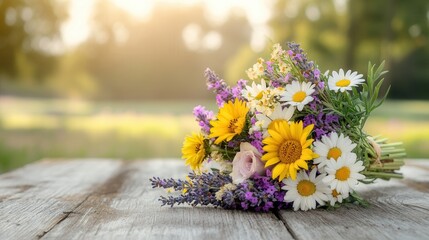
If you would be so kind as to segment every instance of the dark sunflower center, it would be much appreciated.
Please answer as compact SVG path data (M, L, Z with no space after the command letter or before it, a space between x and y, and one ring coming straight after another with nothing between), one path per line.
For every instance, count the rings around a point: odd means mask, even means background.
M201 148L201 144L197 144L195 147L195 153L198 153L199 152Z
M300 143L298 141L294 140L285 140L280 146L278 152L279 157L280 161L284 163L289 164L294 162L300 158L302 153L302 147Z
M230 121L228 128L231 133L235 133L235 131L238 126L236 124L238 120L239 119L235 118L231 120Z

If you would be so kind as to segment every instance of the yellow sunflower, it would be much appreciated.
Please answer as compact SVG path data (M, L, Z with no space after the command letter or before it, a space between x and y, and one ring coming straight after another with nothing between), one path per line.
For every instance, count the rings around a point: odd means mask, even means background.
M238 135L242 132L246 122L246 116L249 110L247 107L245 102L235 99L235 102L230 101L221 108L220 109L216 120L212 120L210 123L212 126L209 137L212 138L217 138L214 143L218 144L225 140L230 141L234 136Z
M203 135L200 133L198 134L192 134L191 136L187 136L184 141L182 149L182 158L186 160L186 165L188 165L194 170L199 170L202 163L206 154L204 146L204 139Z
M312 139L307 139L314 126L313 124L303 128L303 124L302 121L289 123L286 121L278 121L273 124L272 128L268 129L269 136L263 140L264 145L263 149L267 153L263 155L262 160L265 161L265 167L275 165L272 171L272 178L274 179L278 178L280 181L289 176L294 180L296 179L297 171L302 168L308 170L308 166L307 162L319 156L309 148L314 140Z

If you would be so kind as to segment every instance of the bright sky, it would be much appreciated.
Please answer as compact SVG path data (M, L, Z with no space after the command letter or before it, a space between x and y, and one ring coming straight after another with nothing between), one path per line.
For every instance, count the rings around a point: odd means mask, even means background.
M249 22L252 28L251 46L256 51L263 50L267 40L270 39L271 33L267 24L270 17L270 9L275 0L230 0L226 1L216 0L109 0L120 8L125 10L138 20L143 21L150 19L152 10L156 4L163 4L180 7L190 6L201 3L205 8L207 19L213 24L222 24L229 19L227 18L238 9L242 10ZM61 30L64 43L67 48L75 47L84 41L89 37L91 29L89 22L94 6L95 0L70 0L71 4L69 9L70 19L63 25ZM219 33L212 31L205 33L201 32L201 28L196 23L190 23L184 30L182 36L185 43L190 49L203 47L209 50L215 50L222 46L222 37Z

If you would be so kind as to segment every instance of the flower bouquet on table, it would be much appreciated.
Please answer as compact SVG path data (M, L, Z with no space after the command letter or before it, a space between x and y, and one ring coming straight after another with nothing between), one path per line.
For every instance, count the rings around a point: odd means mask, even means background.
M355 202L365 204L355 191L358 184L370 184L377 178L386 179L403 177L397 171L403 164L402 158L406 155L400 143L388 143L386 138L368 135L363 128L371 112L381 105L386 96L379 98L379 91L383 82L383 63L379 67L369 64L366 79L357 72L339 70L322 74L315 63L308 60L305 54L298 44L288 43L289 50L285 50L278 44L274 45L269 60L259 59L247 72L250 81L239 80L236 86L230 87L211 70L207 69L205 73L208 89L214 91L219 109L217 115L201 106L194 108L194 114L202 131L186 137L182 149L183 157L192 170L184 180L154 178L150 179L153 188L164 188L178 193L159 199L163 205L187 204L194 205L210 205L230 209L237 209L259 211L268 211L276 209L310 210L321 206L336 207L343 203Z

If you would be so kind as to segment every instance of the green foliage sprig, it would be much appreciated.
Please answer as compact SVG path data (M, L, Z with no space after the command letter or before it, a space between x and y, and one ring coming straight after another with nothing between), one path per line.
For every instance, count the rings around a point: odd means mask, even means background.
M384 66L384 62L377 66L370 63L368 65L367 81L362 84L362 90L353 87L352 91L347 91L340 93L332 91L327 86L328 81L326 75L322 78L325 83L325 91L320 93L321 102L325 106L324 111L327 113L334 113L340 116L340 132L350 137L357 145L355 152L357 156L361 156L367 170L362 173L366 175L368 181L370 182L377 178L389 179L390 178L399 178L403 176L396 172L403 163L403 161L394 158L403 158L405 155L405 150L397 147L402 143L396 143L390 144L386 143L387 139L378 142L371 139L369 135L363 130L367 120L372 112L380 106L385 100L390 89L390 85L384 95L379 97L381 88L384 81L383 75L388 72L383 70ZM375 150L374 143L380 148L381 152L379 153Z

